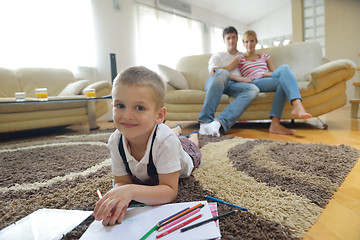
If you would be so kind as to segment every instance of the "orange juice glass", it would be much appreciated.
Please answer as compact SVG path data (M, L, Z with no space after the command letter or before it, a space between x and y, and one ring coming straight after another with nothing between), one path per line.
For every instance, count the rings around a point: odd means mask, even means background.
M35 91L35 95L38 100L43 101L47 101L48 99L47 88L36 88Z
M87 89L86 92L86 98L95 98L96 96L95 89Z

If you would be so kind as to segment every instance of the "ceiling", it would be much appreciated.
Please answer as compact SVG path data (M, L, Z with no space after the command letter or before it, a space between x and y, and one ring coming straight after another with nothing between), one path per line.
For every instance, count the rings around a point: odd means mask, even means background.
M186 0L188 3L231 18L247 25L252 23L265 16L271 12L280 8L288 3L292 0L231 0Z

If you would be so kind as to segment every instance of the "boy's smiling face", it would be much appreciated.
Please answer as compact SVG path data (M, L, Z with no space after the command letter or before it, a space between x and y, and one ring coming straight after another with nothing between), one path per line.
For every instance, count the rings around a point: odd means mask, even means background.
M121 131L128 141L141 141L139 142L147 141L155 125L163 122L166 111L164 107L159 109L154 100L154 93L150 86L141 86L120 84L114 87L113 92L113 118L116 128Z

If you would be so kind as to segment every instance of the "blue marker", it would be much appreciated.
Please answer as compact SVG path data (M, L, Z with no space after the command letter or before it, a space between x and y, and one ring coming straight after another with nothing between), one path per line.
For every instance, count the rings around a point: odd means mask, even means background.
M211 200L225 204L229 206L235 207L240 209L244 211L249 211L248 209L244 208L228 202L222 200L209 196L204 196L207 198Z

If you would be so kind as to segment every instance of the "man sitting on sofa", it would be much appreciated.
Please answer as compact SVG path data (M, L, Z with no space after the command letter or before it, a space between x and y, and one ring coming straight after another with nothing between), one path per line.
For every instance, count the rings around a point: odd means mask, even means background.
M210 76L205 85L205 89L206 95L203 107L198 118L198 122L200 122L200 127L199 134L205 135L220 136L219 130L222 133L226 133L236 122L240 116L247 108L259 93L259 89L253 84L249 84L252 82L242 82L230 80L230 75L235 75L240 76L240 70L237 68L229 72L223 69L219 69L215 71L215 68L226 66L232 62L240 53L237 49L238 33L234 27L231 26L224 29L223 34L223 38L227 48L227 52L220 52L212 55L209 61L208 66ZM235 98L215 119L215 113L223 93Z

